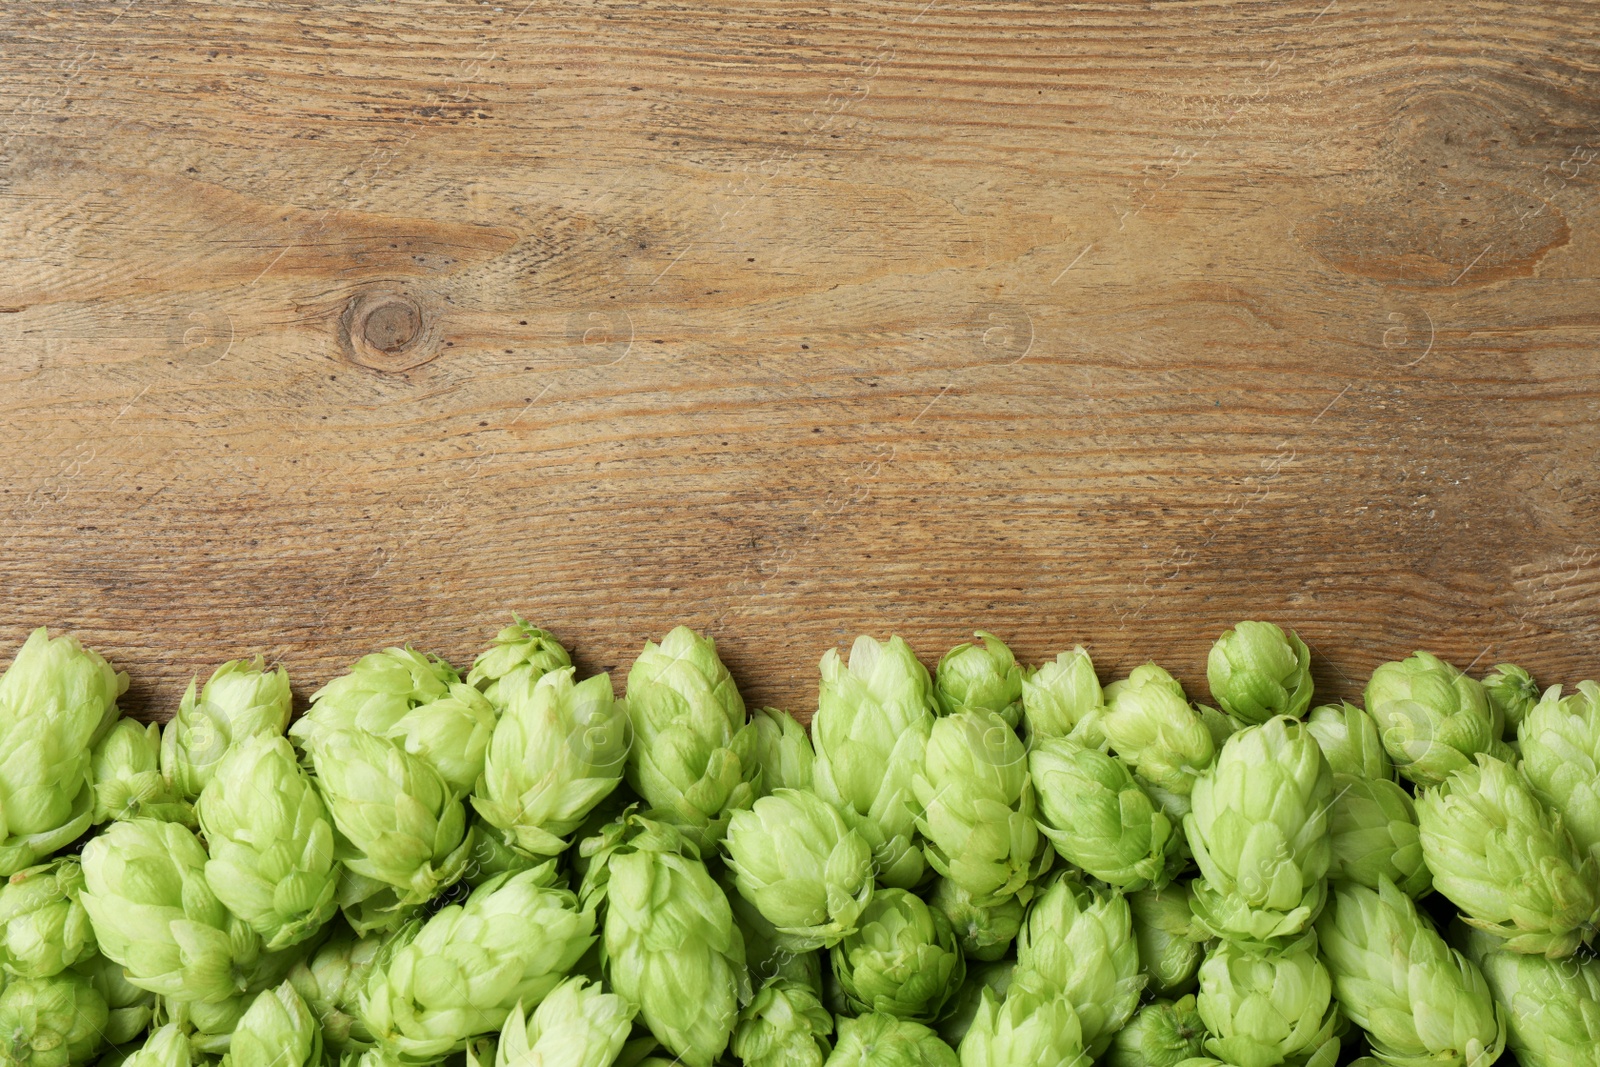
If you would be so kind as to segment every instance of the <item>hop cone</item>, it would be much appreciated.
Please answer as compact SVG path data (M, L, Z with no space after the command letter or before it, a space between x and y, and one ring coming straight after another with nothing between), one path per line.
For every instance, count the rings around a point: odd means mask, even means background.
M1160 890L1148 889L1128 893L1127 898L1131 913L1132 928L1141 963L1148 977L1148 990L1158 996L1175 996L1193 988L1197 970L1205 950L1194 927L1190 890L1185 883L1173 883Z
M63 858L19 872L0 886L0 966L6 974L24 978L48 978L92 955L96 947L88 915L78 898L83 886L82 868L76 858Z
M468 684L478 688L502 713L510 701L511 694L527 689L545 674L572 666L569 654L551 633L535 626L514 615L512 623L499 631L490 646L476 658L466 678Z
M751 724L756 736L756 760L760 769L762 792L768 794L780 789L812 790L815 753L806 730L788 712L775 708L763 708L751 713Z
M188 1035L175 1023L168 1023L149 1034L143 1045L122 1061L121 1067L192 1067L195 1057Z
M446 906L427 920L413 938L372 971L361 997L361 1017L374 1038L392 1051L411 1059L434 1058L465 1047L468 1038L495 1030L519 1002L525 1007L537 1006L566 976L594 941L594 915L566 890L552 888L553 863L532 870L491 880L473 891L464 904Z
M1325 877L1331 860L1327 813L1332 796L1332 774L1318 745L1302 723L1281 717L1238 732L1227 741L1214 766L1195 786L1192 811L1184 820L1185 832L1203 876L1194 886L1194 910L1201 927L1215 935L1266 943L1298 934L1315 918L1325 896Z
M1410 897L1419 898L1432 889L1432 877L1424 861L1415 809L1411 796L1390 778L1372 779L1336 773L1333 777L1334 794L1329 812L1330 879L1347 879L1376 890L1381 878L1388 878Z
M98 824L115 819L146 817L194 825L193 813L189 804L175 795L160 769L160 728L154 724L143 724L130 719L123 719L116 722L92 750L92 767L95 795L94 822Z
M10 978L0 992L0 1062L18 1067L57 1067L89 1061L105 1044L103 1033L108 1018L107 1004L87 979L71 970L46 978Z
M1205 1026L1196 1008L1196 998L1190 994L1176 1001L1154 1000L1142 1007L1126 1025L1116 1033L1103 1061L1105 1067L1173 1067L1201 1056L1206 1036Z
M929 675L903 640L895 636L883 644L863 634L851 647L848 669L834 649L822 656L818 711L810 724L816 753L815 788L818 794L836 806L873 847L880 883L897 888L914 888L926 872L922 851L915 842L917 809L911 779L921 768L936 708Z
M778 979L764 985L740 1014L731 1043L731 1051L745 1067L821 1067L832 1049L833 1019L823 1006L816 991L804 984Z
M1027 760L1038 795L1039 825L1059 855L1098 879L1127 890L1167 884L1178 866L1182 836L1175 825L1139 785L1125 765L1105 753L1067 738L1055 737L1037 740Z
M1057 991L1042 993L1027 988L1013 988L1001 1001L988 990L981 992L979 1006L958 1050L962 1067L1029 1067L1043 1063L1063 1067L1088 1067L1090 1060L1084 1049L1078 1018L1067 996Z
M1013 729L996 712L961 710L936 721L929 736L922 771L913 776L913 791L921 811L916 824L928 841L923 851L930 866L972 894L979 903L991 904L1018 893L1050 860L1034 817L1035 795L1028 771L1028 754Z
M1137 947L1132 935L1130 907L1120 892L1090 887L1064 874L1035 900L1018 940L1017 968L1014 983L1042 994L1064 992L1079 1018L1083 1044L1093 1058L1103 1053L1113 1036L1132 1016L1147 978L1140 971Z
M1008 960L977 961L969 965L966 978L947 1004L936 1026L939 1036L953 1048L958 1048L974 1021L985 1000L1003 1001L1009 991L1015 971L1015 962Z
M651 806L655 817L679 827L706 853L721 839L730 810L749 807L759 790L757 735L747 722L744 702L710 640L681 625L669 633L659 645L649 641L628 673L626 709L638 741L627 752L626 772L630 784Z
M310 752L316 782L337 832L335 856L354 874L393 888L399 905L422 904L460 878L471 847L463 806L434 767L386 739L364 732L339 730L320 735Z
M1277 715L1301 718L1309 706L1313 688L1309 667L1310 651L1298 635L1266 622L1245 621L1224 632L1210 649L1206 677L1213 697L1230 715L1247 724L1261 724Z
M1080 645L1070 652L1062 652L1022 680L1022 705L1027 734L1031 740L1053 737L1078 736L1087 747L1100 747L1104 739L1101 723L1105 710L1103 692L1088 652Z
M1440 787L1425 792L1416 802L1422 852L1437 889L1464 911L1466 921L1503 939L1511 951L1539 953L1555 958L1570 955L1595 929L1600 917L1600 882L1594 858L1579 851L1560 819L1542 806L1523 775L1513 767L1490 756L1479 755L1477 765L1456 770Z
M105 733L118 713L116 700L126 689L129 679L70 635L51 640L43 626L32 633L0 680L0 878L31 866L79 837L90 826L95 802L91 773L91 746Z
M335 885L333 826L310 778L297 763L289 742L279 735L255 735L232 747L197 802L197 812L211 848L205 879L220 901L259 933L269 951L283 948L311 937L333 914Z
M1580 849L1600 860L1600 683L1582 681L1573 695L1563 698L1555 688L1522 718L1517 734L1522 758L1521 769L1541 800L1559 815Z
M1366 1031L1373 1050L1383 1061L1396 1067L1490 1067L1500 1055L1506 1037L1505 1023L1478 968L1444 942L1409 897L1385 881L1377 891L1352 883L1335 884L1328 905L1316 923L1322 960L1331 975L1335 997L1343 1014Z
M1306 1064L1310 1067L1332 1067L1338 1058L1342 1021L1332 1000L1332 981L1325 966L1317 959L1315 933L1309 932L1285 950L1260 952L1223 940L1210 951L1199 971L1198 1013L1213 1036L1205 1042L1208 1052L1239 1067L1271 1067L1284 1063Z
M744 945L748 976L754 987L782 979L818 991L822 988L822 953L818 950L797 951L788 947L786 938L747 900L736 889L733 876L724 865L718 878Z
M828 947L855 930L859 916L871 898L874 882L871 850L859 834L849 829L837 811L813 794L784 789L756 801L753 808L732 813L725 842L739 893L762 913L796 951Z
M72 969L89 981L109 1007L108 1017L103 1029L107 1042L114 1045L126 1045L146 1029L151 1021L156 1003L155 994L131 984L121 966L97 952L76 964Z
M980 903L973 895L949 878L938 878L928 900L929 905L941 912L951 925L964 956L970 960L994 961L1004 956L1020 930L1025 914L1025 898L1031 899L1031 893L1026 890L991 904Z
M1113 750L1147 780L1178 796L1188 796L1193 790L1196 777L1210 766L1216 754L1213 736L1200 716L1191 708L1181 687L1167 671L1152 662L1134 669L1128 678L1111 684L1104 691L1107 709L1100 725Z
M838 1038L833 1052L825 1062L828 1067L958 1067L960 1062L955 1052L926 1026L885 1013L868 1013L855 1018L838 1019Z
M537 682L506 693L508 703L489 746L483 777L471 802L486 822L502 831L510 844L532 856L554 856L566 849L566 839L620 782L630 742L630 729L624 708L614 700L609 677L604 673L575 684L573 668L560 668L544 674Z
M638 1007L641 1021L670 1052L691 1067L708 1067L726 1049L741 1004L750 995L743 942L726 897L677 829L633 814L580 846L590 861L582 896L590 906L603 899L605 906L601 959L612 989Z
M396 945L395 939L375 937L358 938L343 932L326 941L310 956L298 962L288 975L288 981L320 1021L326 1045L335 1049L370 1044L374 1039L358 1012L359 997L373 969Z
M1502 721L1504 731L1515 733L1526 716L1540 699L1541 691L1529 673L1515 664L1499 664L1481 680L1493 715Z
M398 742L409 753L431 764L455 793L464 796L474 788L484 771L486 753L497 724L498 707L475 688L463 682L450 684L447 695L412 708L404 713L383 735Z
M192 679L177 711L162 732L160 768L179 798L192 802L212 778L221 759L233 744L255 735L282 735L291 715L291 693L287 672L282 668L267 672L263 656L257 656L253 661L231 660L217 669L197 693L197 679Z
M316 1018L289 983L285 982L256 996L233 1033L228 1053L223 1058L221 1067L318 1067L322 1062L322 1034Z
M79 897L91 919L100 951L124 967L130 982L155 993L184 1000L218 1002L245 990L249 982L242 970L259 957L260 941L246 924L232 916L211 891L204 876L207 854L193 833L177 824L147 819L117 822L87 844L83 853L84 889Z
M941 658L934 676L934 692L940 711L946 715L962 710L988 711L997 714L1012 728L1021 721L1023 672L1007 645L992 634L978 630L979 643L965 643L955 646Z
M1460 942L1468 955L1479 967L1508 1024L1506 1040L1522 1067L1595 1067L1600 1064L1600 962L1593 958L1553 961L1541 957L1504 951L1499 940L1481 931L1467 931Z
M418 652L407 646L370 654L357 661L348 673L332 680L311 696L311 708L287 731L302 749L311 750L328 734L355 730L377 735L384 735L413 708L449 696L451 685L461 680L455 670L438 657Z
M1346 703L1325 705L1312 709L1307 721L1307 728L1322 749L1333 773L1376 779L1393 779L1393 766L1384 748L1376 721L1360 707Z
M494 1062L499 1067L608 1067L616 1060L629 1035L634 1009L623 997L604 992L599 985L590 985L582 976L564 980L549 993L530 1017L524 1015L523 1005L516 1005L505 1023Z
M1452 772L1471 765L1473 755L1486 751L1499 736L1482 684L1428 653L1419 651L1407 660L1382 664L1374 672L1365 689L1365 706L1379 726L1381 739L1401 775L1421 786L1436 786Z
M943 915L906 890L879 889L860 918L859 929L831 949L832 968L841 994L853 1013L879 1012L925 1022L933 1021L964 979L965 964L953 931Z

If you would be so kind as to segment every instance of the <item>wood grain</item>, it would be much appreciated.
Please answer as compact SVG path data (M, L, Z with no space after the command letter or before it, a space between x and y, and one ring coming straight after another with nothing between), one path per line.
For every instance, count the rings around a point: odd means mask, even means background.
M463 664L514 609L557 630L587 670L625 671L641 641L682 621L713 632L751 702L810 711L819 653L859 632L901 632L929 661L979 626L999 632L1030 662L1082 641L1107 677L1155 657L1203 696L1204 652L1218 631L1241 616L1280 620L1308 639L1326 696L1355 696L1373 665L1423 646L1476 670L1512 658L1549 683L1600 675L1600 286L1600 6L1585 2L948 3L379 2L326 4L120 2L9 5L0 40L0 647L41 623L76 631L133 675L132 710L164 718L191 674L256 650L286 663L302 697L364 651L407 639Z

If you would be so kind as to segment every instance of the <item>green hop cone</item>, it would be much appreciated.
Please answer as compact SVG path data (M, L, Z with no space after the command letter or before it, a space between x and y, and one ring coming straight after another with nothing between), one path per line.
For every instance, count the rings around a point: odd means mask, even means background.
M1468 923L1503 939L1509 950L1542 954L1555 958L1569 955L1594 932L1600 919L1600 882L1595 859L1579 850L1560 819L1541 804L1519 770L1488 755L1479 755L1477 765L1456 770L1436 789L1426 791L1416 801L1422 856L1433 873L1433 886L1461 909Z
M955 933L963 955L970 960L993 961L1004 956L1020 930L1025 914L1025 898L1031 899L1031 893L1026 892L1006 897L996 903L982 903L952 879L940 877L928 897L928 903L947 919Z
M146 817L195 825L191 806L174 794L160 769L160 728L155 724L143 724L131 719L121 719L116 722L94 747L92 755L92 770L95 794L94 822L98 824L112 820Z
M1393 779L1393 766L1381 740L1377 722L1358 706L1345 703L1324 705L1312 709L1307 721L1307 728L1320 746L1333 772L1373 779Z
M1106 712L1101 721L1102 730L1112 749L1148 781L1178 796L1187 796L1193 791L1195 779L1212 764L1216 752L1212 733L1198 713L1190 706L1180 684L1166 671L1152 662L1134 669L1128 677L1105 688Z
M160 1002L155 1018L158 1023L174 1022L189 1035L193 1050L206 1056L220 1056L228 1052L234 1034L255 999L255 994L247 992L214 1003L165 1000Z
M71 970L46 978L9 978L0 992L0 1061L11 1067L58 1067L87 1062L103 1047L108 1011L105 1001L87 979Z
M378 937L359 938L342 931L324 942L313 954L297 962L286 978L320 1022L325 1042L332 1050L370 1044L374 1039L359 1015L359 996L373 970L402 940Z
M203 688L197 689L197 679L192 679L175 715L162 730L160 767L178 798L192 802L212 778L221 759L232 745L255 735L282 735L291 715L291 693L288 675L285 669L266 670L264 657L258 656L253 660L230 660L215 671Z
M756 730L748 724L744 702L716 651L714 641L679 625L658 644L649 640L627 675L626 710L638 741L627 752L626 772L630 785L652 808L655 817L679 827L702 852L710 853L724 832L730 811L750 806L760 788Z
M756 801L753 808L733 812L724 842L739 893L756 906L795 950L830 947L856 929L857 921L872 895L874 881L871 849L857 833L849 829L837 811L812 793L783 789Z
M1540 699L1541 691L1529 672L1517 665L1507 663L1498 665L1481 680L1493 715L1497 715L1504 725L1504 730L1514 734L1526 716Z
M788 712L775 708L763 708L751 713L751 723L757 738L755 758L760 768L762 792L769 794L779 789L812 790L815 756L810 739L805 729Z
M139 1049L133 1052L121 1063L121 1067L192 1067L195 1061L195 1054L188 1036L176 1023L169 1023L151 1032Z
M1184 821L1186 835L1203 877L1194 884L1194 909L1199 927L1213 935L1267 944L1300 934L1314 919L1324 900L1331 856L1327 814L1333 794L1332 774L1322 751L1303 723L1281 717L1239 731L1228 740L1211 770L1197 783L1192 797L1193 809Z
M1045 1064L1062 1067L1088 1067L1090 1060L1083 1047L1080 1024L1069 998L1062 992L1043 993L1025 988L1012 988L1001 1001L988 990L981 991L979 1006L958 1050L962 1067L1028 1067Z
M1211 1054L1238 1067L1272 1067L1282 1063L1304 1064L1308 1067L1333 1067L1338 1057L1343 1022L1333 1001L1331 975L1317 957L1315 933L1310 931L1283 951L1258 952L1233 942L1219 941L1200 966L1196 1008L1212 1037L1204 1043Z
M728 1046L740 1005L749 998L749 980L742 937L726 897L685 837L675 828L631 813L579 847L590 861L583 888L584 903L593 906L603 900L605 908L601 960L612 989L638 1008L641 1021L665 1048L690 1067L709 1067Z
M454 792L463 796L472 790L483 774L486 753L498 719L498 707L475 688L463 682L451 683L447 695L417 706L404 713L383 735L399 743L410 754L426 761L436 769Z
M1124 764L1099 749L1085 747L1071 738L1055 737L1037 740L1027 760L1038 796L1038 820L1041 829L1064 859L1103 881L1127 890L1166 885L1180 864L1181 831L1140 786Z
M930 676L904 641L896 636L883 644L864 634L853 643L847 666L833 648L822 655L818 711L810 724L817 758L814 769L816 793L835 806L873 848L880 883L897 888L913 888L921 882L926 869L923 854L915 839L917 810L911 779L922 770L926 746L934 721L935 704Z
M609 675L602 674L575 683L573 668L560 668L541 675L537 682L506 692L508 703L489 745L483 776L471 802L486 822L502 831L507 843L532 856L554 856L566 849L566 839L620 782L631 739L626 711L613 697Z
M114 671L105 660L69 635L52 640L43 626L32 633L0 680L0 878L24 869L71 843L88 829L94 813L95 795L92 787L91 746L107 731L119 712L115 701L127 689L127 674Z
M941 712L948 715L960 710L990 711L999 715L1011 727L1016 727L1021 720L1023 671L1004 642L990 633L979 631L975 635L981 643L965 643L955 646L941 658L934 675L934 695Z
M96 946L89 918L78 897L84 885L81 867L77 858L63 858L15 873L5 883L0 883L0 967L6 974L26 978L48 978L93 955Z
M408 646L370 654L357 661L346 674L334 679L313 694L310 710L289 728L288 733L302 749L310 751L328 734L353 730L384 736L413 708L449 696L451 685L461 681L456 671L439 657L415 651Z
M1578 682L1577 692L1564 698L1556 687L1525 715L1518 728L1521 769L1541 800L1560 816L1579 848L1600 860L1600 685L1593 681Z
M1196 973L1206 948L1194 926L1190 890L1185 883L1173 883L1159 890L1148 889L1127 893L1134 935L1140 961L1148 977L1148 990L1155 995L1172 997L1194 988Z
M1093 1059L1099 1057L1109 1045L1112 1035L1132 1017L1146 982L1132 933L1130 908L1121 892L1091 887L1068 875L1061 875L1035 899L1018 940L1017 967L1012 991L1019 985L1039 993L1064 992L1079 1018L1083 1044Z
M425 903L460 878L472 846L463 805L431 764L409 754L395 742L365 732L338 730L321 735L310 751L315 781L337 832L335 856L353 873L394 889L398 906Z
M1343 1014L1366 1032L1374 1054L1393 1067L1490 1067L1500 1055L1505 1041L1506 1025L1478 968L1446 944L1410 898L1386 881L1375 891L1347 881L1334 885L1328 905L1316 923L1321 959L1331 976L1335 998Z
M831 962L838 990L852 1013L878 1012L930 1023L964 981L965 962L950 925L943 915L906 890L879 889L860 918L859 929L831 948Z
M960 1062L954 1050L927 1026L884 1013L868 1013L855 1018L839 1018L838 1037L833 1052L825 1062L825 1067L958 1067Z
M1104 739L1101 724L1105 710L1103 692L1089 653L1080 645L1071 651L1062 653L1023 678L1021 699L1027 735L1032 740L1053 737L1078 736L1088 747L1100 747Z
M551 633L528 623L514 614L513 623L500 630L489 647L477 656L466 678L466 683L478 688L502 713L509 703L511 695L528 688L545 674L572 666L570 655Z
M822 952L817 950L797 951L789 947L787 940L737 889L733 876L724 864L718 876L743 942L749 978L754 987L781 979L820 992L822 988Z
M244 991L248 985L246 970L260 955L260 940L244 922L231 915L210 889L205 879L206 851L194 834L180 825L156 820L139 819L114 823L85 846L82 860L85 886L79 897L90 917L101 953L123 966L131 983L158 994L184 1000L217 1002Z
M1423 857L1415 808L1411 796L1391 779L1372 779L1336 773L1333 777L1334 794L1329 811L1329 827L1331 858L1328 874L1331 879L1347 879L1376 890L1380 877L1386 877L1412 898L1420 898L1432 888L1432 879Z
M1600 1063L1600 962L1593 958L1553 961L1538 956L1504 951L1499 940L1482 931L1461 930L1460 943L1468 957L1480 968L1494 998L1503 1011L1507 1024L1506 1040L1521 1067L1592 1067Z
M1365 688L1365 706L1379 726L1381 740L1401 775L1420 786L1438 785L1453 771L1471 765L1474 754L1487 751L1499 735L1483 685L1429 653L1420 651L1405 660L1382 664L1374 671Z
M553 861L529 871L497 877L474 890L464 904L446 906L430 917L409 942L398 948L370 973L360 1001L361 1018L377 1042L410 1059L437 1057L464 1048L468 1038L496 1030L519 1002L526 1008L538 1005L574 967L594 940L595 915L580 907L574 893L552 887L555 874Z
M1117 1031L1103 1060L1104 1067L1174 1067L1202 1055L1206 1036L1205 1026L1196 1007L1196 997L1189 995L1176 1000L1154 1000L1143 1006L1123 1028Z
M937 873L962 885L979 903L991 904L1015 895L1047 865L1051 857L1034 818L1035 795L1028 770L1028 754L1014 730L994 711L961 710L935 721L926 748L923 768L911 780L920 813L916 824L927 840L923 854Z
M778 979L764 985L740 1013L731 1044L731 1051L745 1067L821 1067L833 1047L830 1038L834 1023L815 990L803 984Z
M958 1048L972 1025L985 999L1004 1000L1010 988L1016 965L1014 960L973 961L968 967L966 977L960 987L947 1003L943 1012L935 1025L940 1037L953 1048Z
M256 735L232 746L197 802L197 813L211 849L205 877L217 899L259 933L268 951L284 948L310 938L335 912L334 828L311 779L298 764L288 740L276 735Z
M317 1019L288 982L256 995L233 1033L228 1053L223 1058L221 1067L320 1067L322 1060L322 1035Z
M114 1045L124 1045L132 1041L149 1026L156 1006L156 995L129 982L122 966L97 953L74 965L73 970L88 980L109 1007L108 1018L103 1028L107 1043Z
M563 981L552 990L529 1017L524 1014L523 1005L516 1005L506 1020L494 1060L497 1067L541 1067L558 1064L567 1067L609 1067L616 1060L628 1038L635 1009L622 997L604 991L579 976Z
M1259 724L1281 714L1300 719L1309 707L1313 688L1309 667L1310 651L1298 635L1267 622L1243 621L1223 633L1210 649L1206 676L1213 697L1227 713L1247 724Z

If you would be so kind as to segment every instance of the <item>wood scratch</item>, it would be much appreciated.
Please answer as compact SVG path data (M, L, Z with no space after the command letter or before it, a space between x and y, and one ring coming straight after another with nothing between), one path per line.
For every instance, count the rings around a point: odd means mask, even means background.
M1483 257L1493 246L1493 241L1484 248L1449 284L1453 286L1459 282Z
M1052 286L1059 282L1064 275L1069 271L1094 247L1094 242L1085 245L1085 246L1072 261L1054 278L1050 284Z
M911 421L909 425L913 425L952 388L955 383L952 382L944 386L941 390Z
M647 288L654 286L693 246L693 241L675 256L673 259L649 284Z
M1330 401L1308 425L1313 425L1318 421L1353 387L1354 383L1349 383Z

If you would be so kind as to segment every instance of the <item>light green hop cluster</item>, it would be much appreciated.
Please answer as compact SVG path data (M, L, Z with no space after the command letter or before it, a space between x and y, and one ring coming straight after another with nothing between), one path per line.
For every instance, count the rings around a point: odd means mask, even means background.
M1391 779L1395 776L1393 766L1383 745L1377 723L1366 711L1347 702L1322 706L1312 709L1307 720L1307 728L1323 751L1333 773L1376 779Z
M133 1052L122 1063L121 1067L192 1067L195 1061L195 1054L188 1035L175 1023L169 1023L151 1032L141 1047Z
M630 744L630 728L625 709L614 700L609 677L604 673L576 683L572 668L557 668L509 693L504 713L495 727L480 781L472 799L473 806L488 824L502 832L507 843L532 857L555 856L567 848L567 839L591 812L620 783Z
M450 696L451 686L461 680L456 671L441 658L406 647L389 649L360 658L347 673L331 681L311 696L311 708L287 731L300 747L311 752L330 733L356 731L378 736L386 735L411 709Z
M937 879L927 898L929 905L941 912L951 925L963 953L969 960L994 961L1004 956L1020 930L1025 914L1025 897L1031 899L1031 890L1006 897L995 903L982 903L952 879L942 877Z
M1214 935L1268 944L1292 937L1307 928L1322 906L1331 857L1327 815L1332 795L1332 774L1321 750L1303 723L1281 717L1239 731L1227 740L1215 764L1196 784L1184 828L1203 877L1194 884L1194 908L1198 924Z
M1217 753L1212 731L1189 703L1181 686L1167 671L1152 662L1134 669L1128 677L1104 688L1106 710L1100 725L1112 751L1130 764L1143 779L1178 797L1188 797L1193 791L1196 779L1210 767Z
M476 785L484 771L486 754L497 724L498 707L476 688L463 682L450 683L446 696L410 708L382 734L398 743L406 752L423 760L435 768L450 788L459 795L465 795Z
M258 993L233 1031L228 1051L221 1061L221 1067L318 1067L322 1062L323 1039L318 1020L288 982Z
M788 712L775 708L762 708L751 713L751 725L756 735L756 760L760 769L761 792L766 795L782 789L810 791L813 787L815 755L808 733Z
M925 1025L885 1013L867 1013L855 1018L841 1018L838 1022L838 1038L833 1052L825 1062L827 1067L957 1067L960 1063L955 1051Z
M48 978L8 978L0 990L0 1061L18 1067L55 1067L88 1062L105 1044L104 1032L108 1017L107 1004L88 979L69 969Z
M6 974L24 978L47 978L93 955L95 948L94 934L87 913L79 899L84 883L80 864L76 858L64 858L18 872L0 886L0 967Z
M833 648L822 655L818 709L810 725L816 756L814 772L816 793L836 806L873 849L881 885L911 889L923 880L926 865L916 838L917 804L912 781L922 768L927 744L934 723L936 703L929 674L903 640L896 636L882 643L864 635L854 641L847 666Z
M1333 796L1329 810L1330 879L1347 879L1376 890L1381 877L1389 879L1408 895L1419 899L1432 888L1431 874L1424 861L1415 807L1411 795L1389 778L1376 779L1337 773L1333 775Z
M374 1038L359 1013L359 998L373 969L402 939L375 937L358 938L347 932L339 932L319 946L314 953L296 963L286 978L319 1020L326 1045L335 1050L371 1044Z
M806 984L781 978L765 983L742 1010L732 1038L731 1051L745 1067L821 1067L831 1052L834 1021L823 1005L816 989Z
M499 631L488 648L477 656L466 678L468 684L477 688L502 712L507 708L513 695L530 687L545 674L572 666L569 653L550 632L528 623L514 614L512 623Z
M962 1067L1018 1067L1025 1065L1048 1064L1064 1067L1087 1067L1091 1060L1084 1048L1078 1016L1065 992L1055 990L1045 991L1021 987L1008 991L1002 1001L986 989L981 992L979 1006L958 1050Z
M626 773L630 785L652 807L654 817L679 827L702 852L709 853L722 837L730 811L749 807L760 791L757 732L747 721L745 705L731 676L717 654L714 641L682 625L669 632L659 645L649 640L631 668L627 680L626 708L636 740L627 752Z
M1046 737L1035 742L1027 762L1038 794L1039 825L1060 856L1103 882L1129 890L1167 884L1179 866L1182 834L1120 760L1068 737Z
M1106 1067L1173 1067L1202 1056L1207 1032L1196 1006L1196 998L1190 994L1175 1001L1157 999L1145 1004L1122 1029L1116 1033L1103 1061Z
M1332 999L1332 979L1316 953L1316 934L1310 931L1286 949L1261 951L1223 940L1213 947L1200 967L1196 1008L1211 1036L1205 1043L1206 1049L1221 1060L1243 1067L1271 1067L1284 1063L1304 1064L1308 1067L1332 1067L1338 1058L1343 1021Z
M1104 695L1089 653L1080 645L1071 651L1061 653L1022 679L1023 716L1028 738L1032 740L1054 737L1075 736L1089 747L1101 747L1105 740L1100 721L1105 712Z
M1600 860L1600 684L1588 680L1577 683L1576 692L1563 698L1556 686L1523 715L1517 730L1521 759L1520 767L1541 801L1559 816L1581 850Z
M1173 883L1159 890L1148 889L1131 892L1126 897L1131 913L1132 928L1140 962L1148 978L1147 991L1162 997L1175 996L1193 989L1197 969L1205 953L1203 933L1196 930L1192 908L1192 895L1186 883Z
M0 679L0 878L29 867L75 840L90 827L95 811L91 748L109 729L118 715L116 700L127 689L128 675L113 670L105 660L69 635L51 640L44 626L33 631Z
M264 658L258 655L253 661L232 660L217 668L203 688L197 688L198 679L192 679L177 711L162 731L160 767L178 798L193 802L211 779L226 752L235 744L255 735L281 735L288 725L291 712L291 691L286 669L266 670Z
M1594 857L1579 850L1559 817L1541 804L1521 771L1491 756L1478 755L1478 764L1455 770L1439 787L1424 792L1416 801L1421 849L1436 888L1462 909L1467 922L1504 940L1509 950L1544 954L1552 958L1571 955L1600 925L1600 878Z
M160 768L161 731L157 725L140 723L131 719L118 720L93 749L92 762L95 796L94 822L98 824L117 819L147 817L195 825L190 804L175 795Z
M1022 698L1023 672L1007 645L993 634L977 631L978 643L965 643L955 646L941 658L934 675L934 694L941 713L949 715L961 710L988 711L998 715L1011 727L1016 727L1023 716Z
M946 1002L961 984L966 964L949 923L942 914L911 893L896 889L879 889L860 917L857 929L831 949L832 970L840 993L851 1014L878 1012L926 1023L937 1019Z
M1243 621L1223 633L1212 647L1207 662L1207 680L1213 697L1226 712L1245 724L1261 724L1278 715L1301 718L1309 707L1313 689L1309 666L1310 651L1298 635L1267 622Z
M1592 958L1556 960L1505 950L1499 939L1479 930L1460 930L1458 943L1481 970L1507 1022L1506 1042L1522 1067L1593 1067L1600 1062L1600 962Z
M1375 669L1365 688L1365 706L1378 725L1382 741L1400 775L1422 787L1439 785L1451 772L1471 765L1474 754L1488 751L1501 734L1482 684L1429 653L1420 650L1406 660L1386 663Z
M107 1043L120 1046L130 1043L150 1025L156 1006L156 995L129 982L123 967L103 955L94 953L71 968L87 980L106 1003L109 1009L103 1032Z
M1525 717L1541 698L1541 690L1528 671L1514 664L1504 663L1496 666L1481 680L1493 715L1503 721L1503 730L1515 735Z
M949 1001L935 1026L941 1038L953 1048L958 1048L976 1017L986 995L996 1001L1003 1001L1008 994L1016 968L1015 960L996 960L992 961L976 961L969 964L965 979Z
M608 1067L617 1059L627 1040L635 1010L624 998L605 991L581 977L572 977L556 986L529 1016L521 1003L513 1008L502 1030L493 1062L498 1067Z
M912 786L919 811L916 824L925 839L924 854L931 867L969 892L979 904L993 904L1019 893L1049 863L1049 853L1034 817L1035 800L1027 752L1012 727L996 712L962 709L937 720L931 729L921 771L913 775Z

